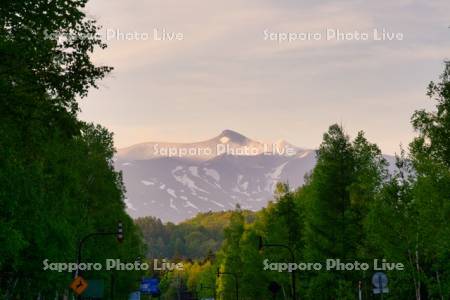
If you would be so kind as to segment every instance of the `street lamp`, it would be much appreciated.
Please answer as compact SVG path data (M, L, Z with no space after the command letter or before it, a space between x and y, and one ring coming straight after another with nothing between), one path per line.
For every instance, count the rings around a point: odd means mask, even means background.
M78 245L77 260L77 267L74 278L78 276L79 272L78 268L82 258L82 248L85 242L90 238L95 236L114 235L116 236L118 241L122 242L124 238L123 225L121 221L119 221L117 227L117 231L113 232L97 232L89 234L85 236L80 240Z
M264 249L262 248L272 247L276 247L283 248L288 250L290 254L292 262L295 262L295 256L294 252L290 246L282 244L272 244L264 243L262 236L258 236L258 250L260 251ZM291 274L292 296L293 300L297 300L296 289L296 287L295 270L292 270Z

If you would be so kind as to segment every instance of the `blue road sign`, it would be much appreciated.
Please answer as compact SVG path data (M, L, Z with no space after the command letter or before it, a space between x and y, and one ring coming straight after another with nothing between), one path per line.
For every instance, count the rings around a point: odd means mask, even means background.
M141 280L140 291L141 292L145 294L158 295L160 294L159 283L159 279L155 278L145 278Z
M389 293L389 289L387 287L388 283L388 279L385 273L381 272L377 272L373 275L372 280L372 282L374 287L373 292L374 294L378 294Z

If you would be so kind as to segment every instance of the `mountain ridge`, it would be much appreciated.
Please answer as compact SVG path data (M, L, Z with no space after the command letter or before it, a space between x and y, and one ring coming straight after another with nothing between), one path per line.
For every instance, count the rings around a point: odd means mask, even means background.
M275 147L290 147L294 149L290 156L279 152L267 152L263 143L250 139L232 130L224 130L221 134L203 142L191 143L178 143L177 145L196 147L212 146L216 143L221 147L229 147L230 153L226 152L221 154L212 152L207 155L180 156L174 155L149 155L148 145L142 148L138 147L136 152L122 152L115 156L115 167L122 171L127 192L125 201L128 213L133 217L155 216L162 220L177 223L193 217L198 213L212 211L224 211L234 209L238 203L243 209L255 211L264 207L272 199L275 187L278 182L288 182L293 189L297 188L304 184L304 178L314 167L316 163L316 150L303 149L282 140L269 145ZM247 155L241 155L235 151L250 148L257 150ZM174 147L177 152L184 148ZM393 161L393 157L387 157L389 161ZM177 144L172 142L169 146ZM157 144L151 143L152 147Z
M178 157L187 158L195 160L206 160L224 153L239 153L245 155L258 155L269 151L273 152L277 151L283 154L288 148L293 156L300 149L284 140L273 143L263 143L249 138L233 130L225 129L218 135L210 139L196 142L186 142L182 143L174 142L147 142L135 144L125 148L118 149L116 157L125 160L141 160L152 159L158 157Z

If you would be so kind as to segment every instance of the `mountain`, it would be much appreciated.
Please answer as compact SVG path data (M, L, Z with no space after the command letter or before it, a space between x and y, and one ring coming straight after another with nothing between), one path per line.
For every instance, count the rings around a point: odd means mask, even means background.
M179 143L151 142L139 144L118 150L117 157L123 160L146 160L163 157L182 158L192 160L198 160L202 161L216 157L225 154L251 156L266 153L279 153L284 149L289 149L294 151L299 150L294 146L284 141L282 141L272 144L266 144L252 140L232 130L224 130L221 134L214 138L205 141L193 143Z
M151 142L139 144L119 150L115 158L116 168L122 171L127 192L126 197L127 212L133 217L155 216L164 221L178 222L191 218L200 212L230 210L238 204L244 209L259 210L273 197L274 188L277 182L288 182L293 189L304 184L304 176L313 169L316 162L315 151L297 147L285 141L268 144L252 140L232 130L224 130L221 134L209 140L195 143L177 143Z

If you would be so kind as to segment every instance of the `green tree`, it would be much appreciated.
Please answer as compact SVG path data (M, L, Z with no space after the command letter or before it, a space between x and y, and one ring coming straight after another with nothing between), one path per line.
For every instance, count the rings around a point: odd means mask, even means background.
M30 299L39 295L46 297L64 293L73 274L43 271L43 260L48 258L50 262L71 262L75 260L77 243L84 235L98 231L115 229L118 220L124 223L126 240L120 248L113 236L87 242L83 252L85 259L99 260L108 257L134 261L143 251L142 239L131 219L125 212L123 199L124 191L121 174L114 170L112 158L114 151L111 134L104 128L82 122L77 119L78 105L77 99L86 96L89 88L96 87L96 82L110 71L109 67L95 66L90 58L95 48L105 47L96 34L98 28L94 21L87 18L82 10L87 1L42 1L19 0L0 2L0 215L0 297ZM130 274L121 278L117 293L123 296L136 281ZM105 272L85 275L109 279L109 275Z
M448 221L450 217L450 142L449 138L450 128L450 98L449 63L448 63L439 83L430 83L427 95L437 102L436 111L428 111L422 110L416 111L412 117L412 124L418 135L410 145L410 154L407 160L404 156L398 160L398 172L386 183L377 200L371 208L365 228L372 239L372 247L385 257L404 263L407 267L406 272L390 274L395 283L395 293L399 299L445 299L450 293L449 259L450 255L450 226Z
M235 276L239 282L242 274L242 260L240 255L241 249L241 240L244 233L245 220L239 206L237 206L231 217L229 226L224 230L225 238L223 246L220 254L221 258L221 263L219 267L220 272L231 273L235 275L223 275L218 280L217 294L219 299L235 299Z
M423 299L427 297L444 299L446 295L450 295L450 275L449 271L450 263L450 222L450 134L450 63L447 62L439 83L430 82L427 95L436 102L436 109L432 111L419 110L415 112L412 118L412 124L418 135L410 145L411 153L411 160L414 166L417 181L414 188L414 197L418 212L417 220L419 229L416 233L419 244L417 263L422 279L421 289L417 292Z
M363 259L361 252L361 244L364 239L364 235L361 229L368 205L373 199L382 181L385 166L385 162L377 146L368 142L361 131L352 143L339 125L332 125L324 136L323 141L317 153L317 164L307 182L305 189L305 204L306 208L305 219L305 257L310 261L323 262L327 259L339 259L343 261L359 259ZM311 299L332 299L343 286L356 286L358 275L354 273L334 272L326 273L322 272L311 278L309 283L308 294ZM344 296L340 299L351 299L354 297Z

